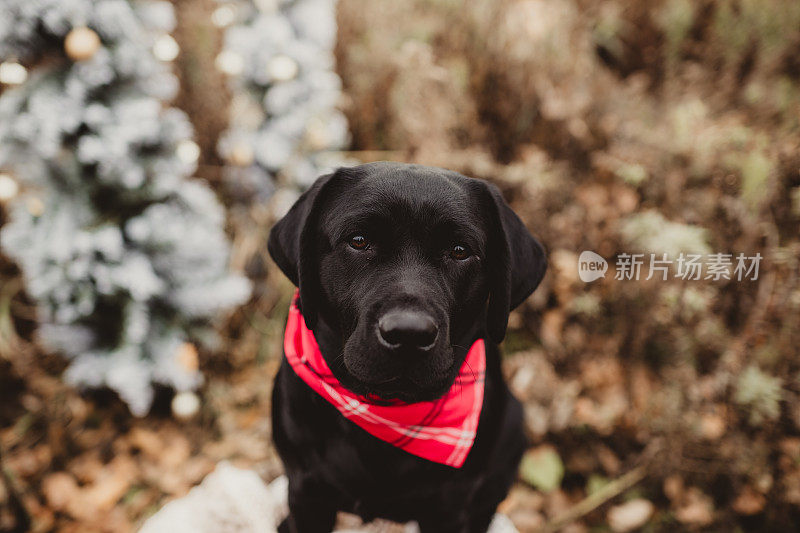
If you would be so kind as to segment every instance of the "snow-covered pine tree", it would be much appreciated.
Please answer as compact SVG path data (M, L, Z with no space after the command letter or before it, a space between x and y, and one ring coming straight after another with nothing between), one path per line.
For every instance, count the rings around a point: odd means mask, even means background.
M336 37L335 0L219 0L220 5L214 13L214 22L221 26L227 26L224 49L217 58L217 67L229 76L233 97L229 129L219 141L219 151L228 162L227 175L243 195L262 199L271 195L277 187L285 193L276 209L280 211L288 207L300 191L308 187L317 176L347 162L336 152L346 146L349 140L347 121L337 108L341 95L341 82L334 69L333 49Z
M195 170L198 153L189 121L181 111L164 105L178 90L169 62L179 51L169 32L175 23L171 4L161 1L93 0L4 0L0 6L0 69L15 86L5 87L0 97L0 171L12 175L23 185L24 194L14 203L10 222L0 232L1 249L20 265L28 293L37 304L40 342L48 349L62 353L71 360L65 379L80 386L113 388L136 415L146 414L152 402L154 382L189 391L201 383L192 342L212 342L214 337L210 322L219 312L246 300L251 290L248 281L227 271L229 244L223 230L224 214L213 193L201 182L189 178Z

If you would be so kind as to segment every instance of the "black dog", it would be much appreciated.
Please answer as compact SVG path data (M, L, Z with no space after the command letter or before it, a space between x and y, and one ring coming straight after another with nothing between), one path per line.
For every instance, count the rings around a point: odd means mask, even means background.
M418 457L372 436L350 421L300 379L285 358L275 379L272 408L274 440L289 477L289 515L279 530L302 533L331 531L338 510L356 513L367 521L379 517L401 522L416 520L423 532L484 531L515 478L519 461L525 448L521 407L503 381L497 344L504 338L509 313L535 290L546 270L544 251L492 185L445 169L383 162L341 169L318 179L271 231L268 248L275 262L299 289L299 305L330 369L342 385L357 394L391 401L416 402L437 399L451 387L470 346L478 338L486 339L485 392L475 441L462 467L456 468Z

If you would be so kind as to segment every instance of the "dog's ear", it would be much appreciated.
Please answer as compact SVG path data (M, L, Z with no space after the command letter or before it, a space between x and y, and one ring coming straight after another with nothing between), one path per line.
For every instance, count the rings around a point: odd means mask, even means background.
M270 232L268 243L268 250L270 255L281 270L299 289L303 315L309 328L313 328L316 319L317 307L321 294L316 257L317 253L318 234L317 230L319 205L325 194L326 187L335 174L328 174L317 179L310 189L304 192L291 208L287 214L277 222Z
M299 287L299 266L301 254L301 245L300 241L301 233L306 224L318 193L329 180L332 175L328 174L318 178L313 185L298 198L286 215L277 222L270 231L268 242L268 252L280 269L295 285Z
M536 288L544 276L547 266L544 247L529 232L524 224L508 205L495 185L483 182L485 186L485 195L490 224L487 268L489 279L489 300L487 312L487 330L491 339L499 344L505 336L509 313L526 299Z

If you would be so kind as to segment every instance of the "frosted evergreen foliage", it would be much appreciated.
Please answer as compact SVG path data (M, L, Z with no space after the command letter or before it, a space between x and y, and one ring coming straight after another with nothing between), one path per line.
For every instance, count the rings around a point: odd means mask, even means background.
M29 295L37 303L40 342L47 348L65 355L72 361L65 374L67 381L83 387L110 386L125 400L134 414L144 415L152 403L154 382L185 391L197 387L203 379L191 361L180 360L186 342L214 342L211 318L249 298L250 286L246 279L228 273L229 243L223 230L224 214L213 193L200 181L189 179L197 163L181 155L181 146L191 142L192 127L183 113L162 103L174 95L178 84L169 67L152 56L153 40L173 28L173 8L166 2L129 2L122 0L4 0L0 7L0 61L17 60L31 68L28 81L0 94L0 170L13 174L27 190L11 209L10 221L0 232L0 246L21 268ZM64 52L64 38L74 28L87 26L99 35L102 45L89 59L74 62Z
M233 97L231 128L221 139L219 148L222 155L235 163L227 169L232 181L250 188L250 193L262 198L273 193L276 182L291 190L305 190L318 176L345 162L335 151L343 149L350 140L346 118L336 107L341 95L341 81L334 69L333 49L336 37L335 0L220 0L220 5L235 12L235 22L226 30L224 50L218 59L218 67L229 74Z

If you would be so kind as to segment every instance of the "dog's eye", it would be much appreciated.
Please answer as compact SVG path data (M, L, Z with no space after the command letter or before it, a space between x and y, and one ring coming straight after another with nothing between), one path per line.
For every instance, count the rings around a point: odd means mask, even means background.
M363 250L369 247L369 242L365 236L359 235L354 235L349 239L349 245L354 249L359 250Z
M457 244L453 246L449 253L450 257L457 260L464 260L470 256L470 251L468 247L464 245Z

